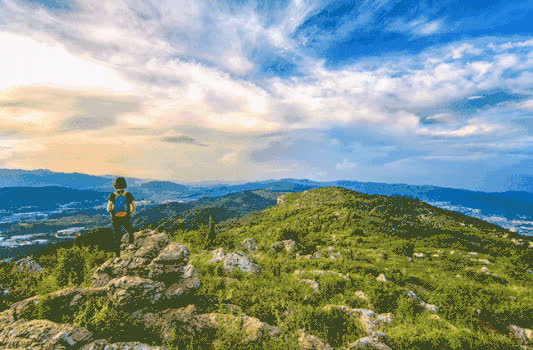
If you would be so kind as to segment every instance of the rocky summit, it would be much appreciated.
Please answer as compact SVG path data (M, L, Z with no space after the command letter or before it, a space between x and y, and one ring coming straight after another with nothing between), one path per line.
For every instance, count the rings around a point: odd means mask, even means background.
M69 324L63 324L44 319L31 319L38 317L44 303L54 306L54 318L63 319L83 306L88 300L97 298L111 302L120 310L139 317L150 311L160 310L169 307L182 296L190 293L199 288L201 284L196 271L189 261L189 248L174 242L170 242L167 235L148 230L135 233L135 244L122 243L120 256L106 261L93 273L91 286L85 288L77 287L64 289L41 296L37 296L15 303L7 310L0 314L0 348L9 349L160 349L136 342L111 344L104 340L97 340L87 329Z

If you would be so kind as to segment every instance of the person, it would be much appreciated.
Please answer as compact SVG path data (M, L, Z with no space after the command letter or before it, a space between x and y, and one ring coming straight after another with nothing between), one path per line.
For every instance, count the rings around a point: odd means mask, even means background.
M118 258L120 255L120 247L122 236L122 227L124 227L128 234L128 244L134 244L134 231L130 219L131 215L135 212L136 208L135 202L132 194L126 191L127 185L126 181L124 177L117 177L114 183L114 189L117 190L109 195L107 210L110 214L114 232L113 241L113 248Z

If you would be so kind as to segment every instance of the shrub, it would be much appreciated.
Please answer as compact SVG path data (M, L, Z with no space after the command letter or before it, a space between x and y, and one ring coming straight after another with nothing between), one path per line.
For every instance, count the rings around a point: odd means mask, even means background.
M406 241L401 241L398 245L393 247L392 249L394 253L399 255L410 256L413 254L415 246L412 242Z

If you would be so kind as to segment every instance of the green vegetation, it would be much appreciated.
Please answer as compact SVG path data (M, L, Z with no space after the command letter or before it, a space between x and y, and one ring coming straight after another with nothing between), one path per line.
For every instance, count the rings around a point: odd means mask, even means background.
M334 347L346 346L367 334L360 318L327 305L343 305L349 308L364 308L380 313L393 313L393 322L381 328L388 336L386 343L394 349L520 349L520 342L508 336L510 324L533 329L533 274L527 271L533 269L532 241L496 226L464 215L436 208L416 199L366 195L340 188L324 188L282 196L278 205L231 222L219 223L216 215L210 215L195 228L159 225L172 239L188 246L192 252L191 261L198 271L203 285L196 294L183 301L183 306L194 304L199 313L219 312L230 313L224 306L229 304L239 306L238 313L255 317L282 330L278 338L260 340L260 345L247 343L239 325L228 323L211 334L188 331L186 325L176 328L167 346L178 349L203 348L215 340L216 348L249 348L284 349L297 348L297 331L301 329L324 340ZM12 286L15 296L0 303L2 309L14 301L69 285L84 285L94 269L111 255L96 249L73 247L39 259L47 271L39 274L20 273L9 264L0 265L0 284ZM111 303L100 300L90 300L67 321L87 328L112 341L134 339L157 343L157 337L140 328L128 314L117 312ZM261 273L249 275L239 271L225 272L221 265L210 263L210 250L222 247L232 251L242 250L261 266ZM271 248L273 243L289 239L296 242L297 250L279 251ZM247 252L240 242L248 238L255 238L258 250ZM37 317L51 316L44 302ZM435 312L422 307L421 300L440 309ZM318 290L301 280L318 282ZM408 296L407 291L417 293L418 301ZM133 334L122 332L123 327L136 330ZM376 278L382 274L386 277L386 281Z

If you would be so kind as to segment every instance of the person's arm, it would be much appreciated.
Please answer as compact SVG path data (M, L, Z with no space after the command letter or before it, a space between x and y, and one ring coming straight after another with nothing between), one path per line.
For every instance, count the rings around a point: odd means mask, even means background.
M109 199L107 206L107 211L111 214L109 215L113 216L114 207L114 203L110 200Z
M133 199L130 204L130 214L134 214L136 209L135 201Z

